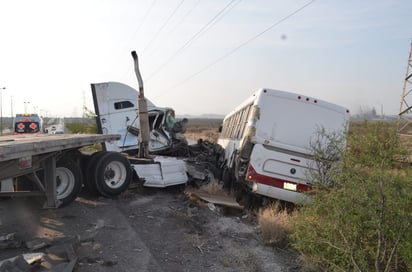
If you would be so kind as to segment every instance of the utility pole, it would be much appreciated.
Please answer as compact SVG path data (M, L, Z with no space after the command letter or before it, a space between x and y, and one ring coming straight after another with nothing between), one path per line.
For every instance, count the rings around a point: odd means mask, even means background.
M84 123L85 118L87 117L86 104L86 99L85 92L83 89L83 102L82 117Z
M10 107L11 111L11 126L10 126L12 131L14 131L14 126L13 128L14 121L13 123L14 118L13 111L13 96L10 96L11 102L11 109Z
M2 90L4 90L7 88L5 87L1 87L0 90L0 135L3 135L3 120L2 109L2 105L3 101L2 100Z
M403 135L412 135L412 104L407 102L412 102L412 46L412 42L409 54L407 67L403 86L400 105L400 110L398 115L397 130L398 134Z
M11 96L11 117L14 118L13 109L13 96Z

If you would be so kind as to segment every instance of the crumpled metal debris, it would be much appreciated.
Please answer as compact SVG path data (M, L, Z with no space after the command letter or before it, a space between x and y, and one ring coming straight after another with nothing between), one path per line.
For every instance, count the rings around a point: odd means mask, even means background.
M17 248L21 247L21 242L15 240L15 233L8 233L6 234L0 234L0 250L7 249Z
M95 225L91 229L87 230L81 235L73 237L65 237L52 240L37 238L29 241L23 242L16 240L16 233L12 233L0 234L0 247L3 246L3 249L12 249L14 250L20 248L31 251L33 252L21 254L11 258L0 260L0 272L33 272L37 271L58 272L72 272L78 262L78 258L77 253L84 243L91 243L99 230L105 227L105 223L104 220L98 220ZM102 265L112 266L116 264L114 261L102 261ZM39 250L42 252L35 252Z

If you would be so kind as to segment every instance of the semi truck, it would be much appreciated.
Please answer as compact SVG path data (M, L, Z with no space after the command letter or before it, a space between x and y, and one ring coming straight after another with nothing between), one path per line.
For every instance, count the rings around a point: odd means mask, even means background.
M184 130L185 120L175 121L173 109L157 107L145 98L136 53L132 52L140 91L121 83L115 82L95 83L91 85L99 134L85 135L32 134L22 133L18 135L0 137L0 196L15 196L42 195L46 197L45 207L57 207L71 203L83 187L92 193L110 197L118 195L127 189L132 181L151 187L164 187L187 183L190 176L199 179L208 179L211 173L195 160L166 155L177 154L179 150L188 151L190 148L181 134ZM102 143L102 151L84 155L80 148L98 143ZM17 124L26 128L27 118ZM198 145L191 151L202 152L202 147Z

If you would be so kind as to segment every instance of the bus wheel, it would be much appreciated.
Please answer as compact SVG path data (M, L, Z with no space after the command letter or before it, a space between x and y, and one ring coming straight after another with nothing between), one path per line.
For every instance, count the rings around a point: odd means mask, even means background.
M95 184L97 189L101 195L108 197L112 197L118 195L123 192L127 189L131 181L132 177L132 170L129 161L126 157L119 153L115 152L109 152L100 158L96 165L95 172Z
M57 194L56 192L57 199L61 201L62 206L66 205L74 201L81 189L82 181L82 173L80 167L71 159L60 159L56 164L56 188Z
M224 188L225 192L230 193L232 190L232 178L231 180L230 169L229 171L228 167L224 167L222 175L223 186L223 190Z

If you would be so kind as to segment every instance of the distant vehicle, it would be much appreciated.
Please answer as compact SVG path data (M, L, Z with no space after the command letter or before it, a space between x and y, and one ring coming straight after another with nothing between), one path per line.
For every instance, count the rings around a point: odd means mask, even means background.
M53 130L49 133L52 134L64 134L64 130Z
M16 115L13 121L14 127L14 133L15 135L22 134L28 134L26 133L35 134L40 134L44 132L43 129L43 121L41 117L40 117L36 114L16 114Z
M218 142L225 150L223 162L223 180L226 186L231 186L235 182L248 190L257 194L289 202L296 203L305 199L302 192L310 190L312 186L307 180L307 171L314 165L312 152L309 147L311 141L321 127L327 132L345 131L349 117L349 111L345 108L334 104L310 97L293 93L269 89L260 89L224 118L220 136Z

